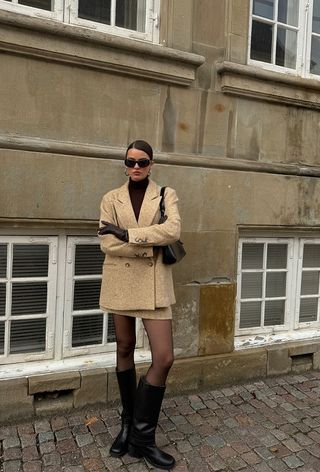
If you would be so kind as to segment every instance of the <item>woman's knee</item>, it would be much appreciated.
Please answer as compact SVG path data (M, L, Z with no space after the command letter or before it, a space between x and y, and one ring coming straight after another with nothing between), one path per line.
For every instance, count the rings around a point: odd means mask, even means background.
M172 366L174 362L174 358L173 354L169 353L171 354L166 354L162 355L155 359L153 359L153 365L156 367L160 368L160 369L165 371L169 371Z
M118 339L117 342L117 353L122 357L127 357L133 354L133 353L135 349L136 340L134 339Z

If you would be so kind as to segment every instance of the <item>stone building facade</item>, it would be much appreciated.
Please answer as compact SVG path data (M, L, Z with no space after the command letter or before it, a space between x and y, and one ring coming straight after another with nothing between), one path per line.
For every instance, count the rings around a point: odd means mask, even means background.
M2 420L11 417L18 409L25 414L112 400L117 397L114 372L115 350L112 316L100 312L97 305L102 260L96 235L101 195L124 182L123 154L127 144L138 137L149 141L155 149L154 180L177 189L183 223L183 239L188 255L174 270L177 300L174 310L174 329L176 360L169 379L169 388L174 392L224 384L319 366L320 182L319 151L320 63L318 6L316 1L287 2L280 0L140 0L134 1L0 0L0 178L0 397L4 406ZM139 324L137 359L143 369L150 357L143 329ZM53 400L47 392L59 392Z

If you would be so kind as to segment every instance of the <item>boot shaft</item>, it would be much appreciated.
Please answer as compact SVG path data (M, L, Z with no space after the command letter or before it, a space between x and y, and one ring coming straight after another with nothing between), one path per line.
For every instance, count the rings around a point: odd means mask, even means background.
M154 444L155 440L155 433L160 413L162 403L165 391L165 386L155 386L146 382L145 378L142 377L139 382L136 394L136 398L131 436L135 443Z
M119 388L121 401L121 403L123 408L122 415L123 418L128 418L132 419L133 415L135 401L136 391L136 373L135 368L133 368L123 371L116 371Z

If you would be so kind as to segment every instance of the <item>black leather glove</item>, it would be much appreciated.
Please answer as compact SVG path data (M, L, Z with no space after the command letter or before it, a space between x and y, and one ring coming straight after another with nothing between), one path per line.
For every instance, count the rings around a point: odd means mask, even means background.
M102 220L102 224L105 226L100 227L98 231L98 235L101 236L108 234L112 234L122 241L127 242L128 242L129 238L128 237L128 231L120 228L117 226L107 222L103 221Z

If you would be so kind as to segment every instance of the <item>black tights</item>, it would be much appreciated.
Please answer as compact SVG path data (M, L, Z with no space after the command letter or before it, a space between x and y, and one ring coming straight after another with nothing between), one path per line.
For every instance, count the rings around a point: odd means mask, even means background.
M143 319L143 323L148 337L152 356L152 363L146 375L146 379L150 384L158 386L165 385L166 379L174 360L173 349L172 328L172 324L171 320L163 320ZM123 371L134 367L134 353L136 341L135 328L135 318L122 315L113 314L114 318L117 346L117 371Z

